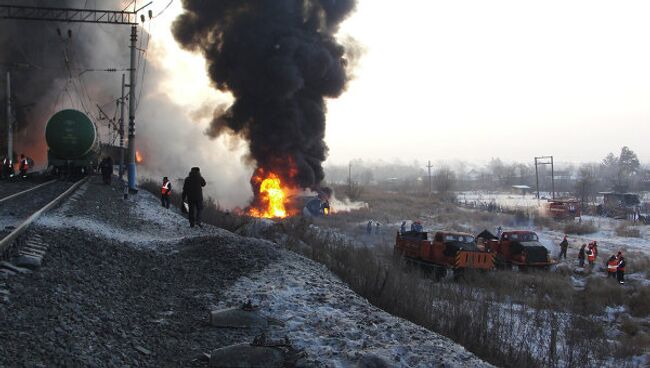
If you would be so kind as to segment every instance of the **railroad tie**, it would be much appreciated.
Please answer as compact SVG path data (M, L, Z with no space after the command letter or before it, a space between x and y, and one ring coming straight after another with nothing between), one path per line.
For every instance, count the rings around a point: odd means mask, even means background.
M3 269L8 270L14 274L18 273L23 274L30 273L31 271L25 268L19 267L12 264L6 261L0 261L0 268Z
M25 246L31 246L31 247L47 249L48 247L47 245L42 242L32 241L34 240L29 240L25 242Z

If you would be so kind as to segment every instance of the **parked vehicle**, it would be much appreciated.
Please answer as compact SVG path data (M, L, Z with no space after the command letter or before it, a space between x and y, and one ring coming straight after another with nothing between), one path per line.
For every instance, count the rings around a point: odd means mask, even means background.
M484 248L487 251L495 254L495 262L497 267L513 266L517 266L521 268L534 267L547 268L556 263L551 258L548 249L540 243L538 236L535 232L526 230L517 230L503 231L498 238L487 230L485 230L477 235L479 246Z
M397 233L394 252L407 258L432 267L435 271L436 278L443 278L449 269L457 274L465 269L475 269L488 270L494 268L494 255L478 248L474 237L470 234L458 232L439 231L432 234L425 232L410 231L402 233Z

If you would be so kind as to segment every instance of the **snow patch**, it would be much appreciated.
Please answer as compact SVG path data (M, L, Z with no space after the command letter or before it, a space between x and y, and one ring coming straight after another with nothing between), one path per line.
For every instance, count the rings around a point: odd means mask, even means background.
M490 366L462 347L443 337L412 323L393 316L369 304L367 300L357 295L323 266L288 251L283 251L282 260L269 266L259 273L240 278L231 288L224 292L221 303L215 309L236 306L249 299L255 304L260 306L260 310L270 317L283 322L283 326L269 332L277 339L287 335L295 347L306 350L309 359L330 367L345 367L352 366L362 360L380 358L387 366L402 367L459 366Z

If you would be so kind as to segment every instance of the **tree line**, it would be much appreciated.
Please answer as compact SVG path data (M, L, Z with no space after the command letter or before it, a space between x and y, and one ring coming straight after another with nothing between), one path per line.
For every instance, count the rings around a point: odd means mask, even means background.
M431 177L425 164L418 161L407 163L399 161L393 162L354 160L348 165L330 165L326 167L326 179L328 183L354 185L363 187L376 185L391 189L412 192L428 192L429 188L438 193L475 190L486 191L510 191L513 185L527 185L534 190L537 186L534 162L505 162L498 158L492 158L488 163L479 165L461 161L449 162L438 162L431 171ZM599 192L607 191L626 192L650 191L650 168L641 164L636 153L624 145L618 154L608 153L601 161L576 164L570 163L556 163L553 173L555 192L572 194L585 202L593 201ZM539 187L541 192L550 192L552 187L550 165L538 166Z

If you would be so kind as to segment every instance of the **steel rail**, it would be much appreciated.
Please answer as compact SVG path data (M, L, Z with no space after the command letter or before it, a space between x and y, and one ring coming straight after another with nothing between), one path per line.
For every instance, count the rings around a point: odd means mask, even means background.
M0 203L7 201L11 199L27 193L49 184L53 183L57 181L58 180L54 179L49 181L48 182L42 183L34 187L28 189L5 197L1 199L0 198Z
M88 177L80 180L74 184L64 192L58 196L53 200L34 213L15 229L1 240L0 241L0 255L3 255L13 242L42 214L55 206L61 201L73 192L80 186L88 181Z

